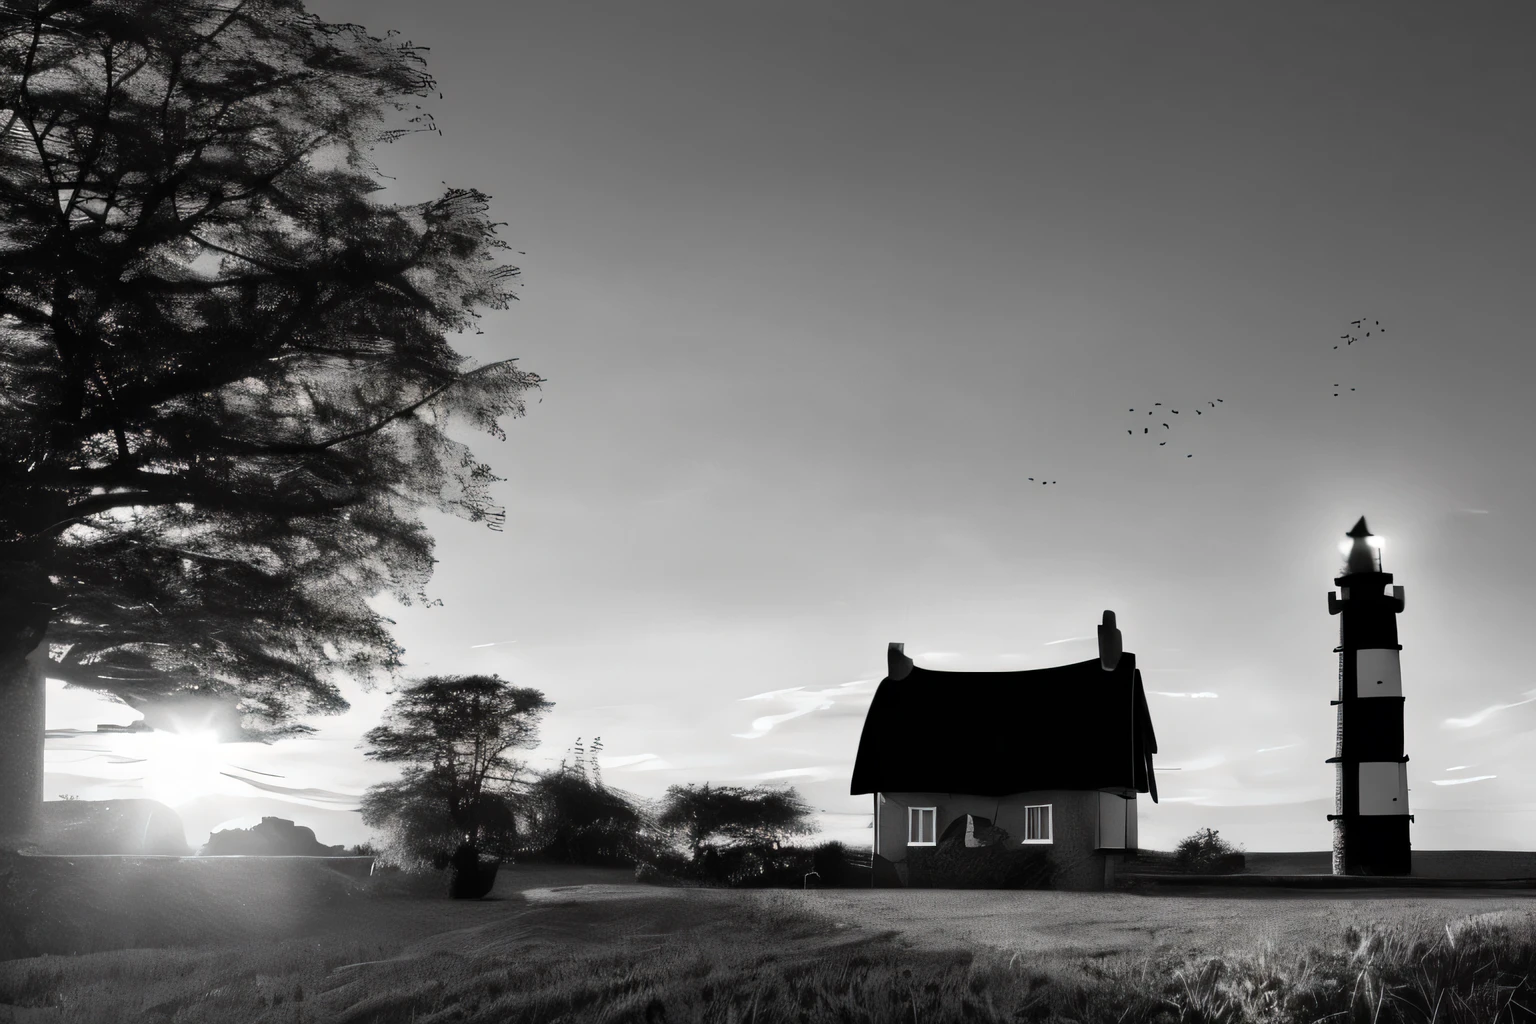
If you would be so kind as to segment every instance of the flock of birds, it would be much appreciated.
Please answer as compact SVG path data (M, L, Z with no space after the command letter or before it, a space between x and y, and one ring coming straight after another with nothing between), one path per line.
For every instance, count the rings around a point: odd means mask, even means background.
M1347 347L1374 334L1385 334L1386 330L1373 318L1364 317L1350 322L1350 329L1338 338ZM1197 407L1193 409L1196 416L1203 416L1225 402L1218 398L1213 401L1207 400L1208 410ZM1180 410L1165 406L1160 402L1155 402L1152 409L1145 410L1148 416L1154 416L1159 408L1163 408L1167 414L1180 415ZM1161 426L1170 433L1157 442L1157 446L1166 446L1171 435L1171 423L1166 421L1159 421ZM1151 426L1142 426L1140 434L1151 439ZM1056 480L1038 480L1043 485L1055 484ZM1127 429L1127 435L1136 436L1136 429ZM1335 389L1333 397L1339 397L1343 392ZM1338 390L1343 385L1336 383L1332 386ZM1137 409L1131 408L1128 413L1137 414ZM1194 453L1188 453L1185 458L1192 458ZM1029 482L1035 482L1037 478L1029 477ZM1334 350L1338 350L1341 346L1335 343ZM1348 391L1356 391L1351 386Z

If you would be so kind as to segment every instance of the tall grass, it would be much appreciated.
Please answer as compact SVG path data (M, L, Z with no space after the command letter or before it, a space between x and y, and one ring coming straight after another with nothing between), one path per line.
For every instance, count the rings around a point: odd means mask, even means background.
M1273 946L1193 955L1165 952L1045 966L1024 954L903 949L895 932L832 943L826 918L781 903L749 901L731 911L731 942L719 930L689 929L680 908L664 915L672 934L638 938L634 949L527 949L486 956L467 946L412 955L393 940L342 934L256 943L237 949L132 949L70 957L49 956L0 963L0 1002L49 1020L107 1024L129 1021L317 1022L427 1024L442 1022L718 1022L722 1024L808 1024L813 1021L932 1024L960 1021L1158 1022L1503 1022L1536 1021L1536 915L1511 911L1390 926L1345 926L1326 947L1281 952Z

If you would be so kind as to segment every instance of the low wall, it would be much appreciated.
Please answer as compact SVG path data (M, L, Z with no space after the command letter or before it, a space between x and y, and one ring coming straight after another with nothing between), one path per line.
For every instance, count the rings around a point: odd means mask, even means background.
M1413 850L1411 858L1411 873L1407 876L1383 876L1400 878L1458 880L1499 880L1536 878L1536 852L1469 850ZM1294 876L1332 875L1332 852L1327 850L1295 852L1245 852L1245 869L1236 877L1253 876L1286 877ZM1147 876L1180 875L1172 863L1172 854L1165 851L1144 851L1138 858L1128 859L1120 867L1120 873ZM1357 879L1370 876L1338 876Z

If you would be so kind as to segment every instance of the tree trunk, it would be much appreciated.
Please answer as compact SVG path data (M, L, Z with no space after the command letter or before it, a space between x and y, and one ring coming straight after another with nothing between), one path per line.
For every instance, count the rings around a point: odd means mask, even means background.
M22 842L34 841L41 821L41 809L44 797L44 755L46 708L46 642L39 642L30 653L19 659L13 656L0 662L0 850L15 851Z

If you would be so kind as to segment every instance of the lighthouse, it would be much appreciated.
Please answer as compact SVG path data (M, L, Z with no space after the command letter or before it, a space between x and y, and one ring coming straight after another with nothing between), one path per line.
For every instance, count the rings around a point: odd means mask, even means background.
M1333 827L1332 873L1336 875L1409 875L1411 862L1407 781L1407 756L1404 752L1404 711L1396 617L1404 609L1404 587L1392 585L1392 574L1381 571L1378 540L1370 533L1363 515L1346 536L1352 539L1343 574L1333 580L1341 592L1328 594L1329 614L1340 616L1338 699L1331 702L1337 708L1336 755L1327 762L1336 765L1335 813L1327 816Z

